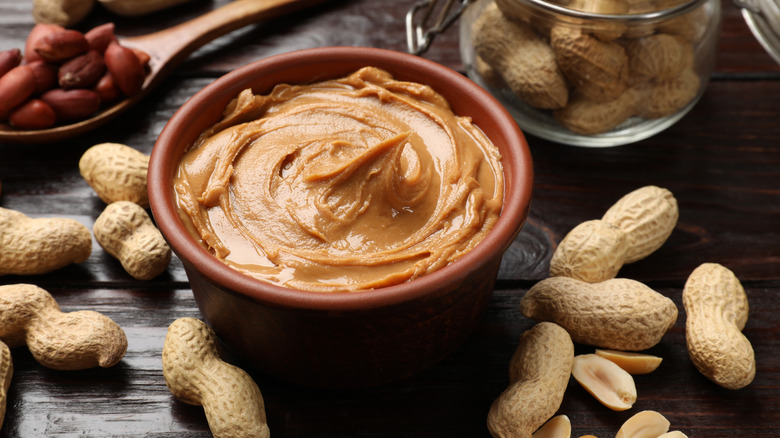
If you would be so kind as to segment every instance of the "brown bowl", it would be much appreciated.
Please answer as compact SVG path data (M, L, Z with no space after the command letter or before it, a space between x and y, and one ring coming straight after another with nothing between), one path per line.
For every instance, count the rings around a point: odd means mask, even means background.
M167 123L154 146L149 167L148 180L151 209L161 231L183 264L202 315L230 351L258 370L301 385L336 388L365 387L404 379L443 359L465 340L480 320L491 297L501 257L518 234L527 216L532 190L532 163L526 140L509 113L491 95L459 73L423 58L384 49L353 47L305 49L274 56L244 66L214 81L188 100ZM406 283L363 292L327 293L304 291L274 285L239 273L216 259L190 235L177 212L172 182L179 159L202 131L221 119L223 107L243 89L251 87L255 93L266 93L277 83L306 83L345 76L366 65L388 70L397 79L425 83L448 99L456 115L469 116L501 150L505 176L504 208L493 230L471 251L447 267Z

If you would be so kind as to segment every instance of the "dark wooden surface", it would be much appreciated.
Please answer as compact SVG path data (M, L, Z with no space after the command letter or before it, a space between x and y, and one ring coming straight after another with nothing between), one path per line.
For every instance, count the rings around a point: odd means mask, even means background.
M536 175L533 201L527 224L506 255L493 300L479 328L453 355L418 376L396 384L360 390L339 391L302 388L252 372L264 395L270 428L274 437L487 437L486 416L490 403L507 385L507 364L521 332L534 324L518 312L518 301L531 285L545 277L554 245L578 222L598 217L620 196L642 185L653 184L669 188L679 200L680 220L669 241L651 257L624 268L619 275L640 280L673 299L681 307L677 324L651 352L665 358L657 372L636 378L639 397L632 411L617 413L601 405L572 380L560 411L572 419L574 437L590 433L602 438L612 436L629 415L645 409L658 410L689 437L780 437L780 68L755 40L734 4L725 0L716 70L706 94L696 107L677 124L657 136L632 145L606 149L590 149L560 145L529 136ZM168 324L180 316L200 317L180 262L174 260L167 273L152 282L133 281L96 243L88 262L36 277L0 277L0 284L34 283L50 291L65 311L92 309L105 313L125 329L130 343L126 357L114 368L72 372L47 370L36 363L25 348L13 349L15 369L0 437L73 436L182 437L211 436L202 409L175 401L164 384L160 353ZM20 210L30 216L70 216L90 226L105 206L78 174L77 161L87 148L99 142L122 142L150 154L155 138L178 106L203 86L233 68L270 55L296 49L333 45L366 45L405 51L404 16L412 1L358 0L332 2L295 15L243 28L200 49L148 99L102 129L67 142L32 146L0 144L0 206ZM722 389L696 372L686 353L680 295L685 279L697 265L713 261L731 268L743 282L749 298L751 316L744 331L756 350L757 377L749 387L735 391ZM81 28L114 20L120 35L146 34L196 16L226 2L197 0L173 10L138 19L118 18L96 8ZM30 1L0 0L0 50L20 47L33 24ZM455 27L437 38L426 57L456 69L462 69ZM593 349L578 346L578 353Z

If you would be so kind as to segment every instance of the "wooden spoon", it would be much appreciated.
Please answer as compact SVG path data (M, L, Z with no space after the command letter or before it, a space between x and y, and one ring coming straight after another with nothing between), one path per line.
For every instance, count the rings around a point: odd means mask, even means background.
M149 72L139 93L102 110L91 118L73 123L40 130L18 130L6 123L0 123L0 143L10 143L25 144L44 143L67 139L94 129L114 118L135 104L143 98L194 51L209 42L223 35L255 22L298 10L308 6L324 2L324 0L234 0L226 5L191 20L170 28L150 34L120 39L121 45L142 50L150 55Z

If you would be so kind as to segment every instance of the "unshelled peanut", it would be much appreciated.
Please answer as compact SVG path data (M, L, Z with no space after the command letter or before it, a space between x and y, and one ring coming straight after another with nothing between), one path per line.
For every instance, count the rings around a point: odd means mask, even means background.
M753 381L756 371L755 355L751 343L742 332L748 318L749 307L747 296L741 283L732 271L718 263L705 263L696 268L687 279L683 292L683 304L687 314L686 325L686 339L689 356L697 369L710 380L727 389L739 389L748 385Z
M626 232L614 225L601 220L590 220L581 223L568 232L556 248L550 262L550 275L555 276L565 276L592 283L603 281L615 277L624 264L627 247Z
M166 270L170 262L172 255L171 249L144 209L137 204L129 201L118 201L108 205L96 220L93 226L93 232L97 241L105 251L120 261L126 272L136 279L141 280L148 280L156 277Z
M710 28L710 22L714 17L707 4L701 4L699 7L685 14L674 17L664 21L658 24L658 31L679 36L692 43L699 43ZM677 5L681 3L673 3L678 0L656 0L656 4L660 7L665 8Z
M565 276L592 283L604 281L615 277L624 264L636 262L650 255L664 244L675 228L679 215L678 204L672 193L666 189L651 185L642 187L623 196L607 210L601 219L586 221L572 229L560 242L550 261L550 275L555 276Z
M0 207L0 274L31 275L48 273L74 263L82 263L90 256L92 249L92 238L89 228L72 219L66 218L31 218L20 212Z
M659 33L634 40L627 44L631 77L631 81L645 81L649 80L662 81L674 79L686 68L692 68L694 59L693 46L680 37L668 34Z
M655 81L643 84L637 86L637 91L644 103L637 114L646 118L661 118L673 114L686 106L695 98L699 91L701 80L694 70L688 68L683 70L680 74L673 78L662 81Z
M561 71L556 64L555 56L549 45L526 24L521 22L513 22L504 17L494 4L490 4L482 12L479 18L474 22L472 30L474 41L475 51L480 58L493 67L506 83L520 98L533 107L548 109L562 108L568 102L568 85Z
M0 340L12 348L19 346L26 345L32 355L41 365L58 370L79 370L97 367L110 367L116 365L123 357L127 348L127 341L124 331L112 320L103 314L89 310L85 310L63 313L55 300L46 290L32 284L13 284L0 286Z
M2 427L6 410L7 398L7 392L10 386L13 374L13 363L9 347L4 342L0 341L0 430Z
M524 332L510 361L509 378L509 386L493 401L488 414L488 428L493 437L507 438L511 437L528 438L551 418L559 408L569 381L574 357L574 346L568 332L554 323L541 322Z
M633 88L627 90L611 101L595 101L582 94L578 94L572 97L567 106L553 112L554 118L563 126L573 132L584 135L594 135L606 132L616 127L627 120L636 113L640 94Z
M166 384L172 394L182 402L203 407L209 427L214 437L233 438L268 438L270 434L266 418L264 401L260 390L250 375L240 368L222 361L218 354L216 335L204 322L192 317L182 317L170 324L162 352L163 373Z
M703 79L694 62L695 51L701 49L703 31L708 29L710 14L705 6L677 17L648 23L582 19L571 17L561 20L538 7L511 0L495 0L486 2L471 34L477 57L505 80L498 81L479 76L497 89L508 88L531 108L516 108L533 119L551 115L530 109L549 110L561 127L581 136L597 136L613 130L629 129L647 119L662 118L682 111L699 96ZM615 0L569 0L559 6L580 12L609 15L638 14L670 8L669 0L637 1ZM518 92L517 84L550 84L553 71L562 73L563 79L555 83L564 83L568 89L565 104L557 106L537 104L525 94ZM550 47L555 56L555 65L523 70L518 79L513 77L520 62L529 63L513 51L530 39L541 43L530 52L535 60ZM479 42L476 29L486 29L491 39ZM504 29L506 22L525 31L521 34ZM482 67L474 66L476 71L486 71ZM564 96L559 90L554 96ZM559 105L563 99L554 99Z
M591 101L600 103L613 101L622 95L629 85L629 61L624 46L612 41L603 41L574 26L558 25L551 30L550 39L550 44L555 54L558 65L566 77L581 94Z
M520 301L520 309L523 315L533 320L554 322L567 330L575 342L610 349L633 351L645 350L657 344L676 321L679 312L673 301L640 282L625 278L612 279L599 283L589 283L566 277L550 277L537 283L529 289Z
M624 15L629 13L631 0L572 0L569 7L576 10L591 13L607 15ZM620 38L627 29L626 24L618 21L613 22L601 22L596 26L583 24L586 30L600 40L605 41L612 41Z
M147 173L148 169L149 157L141 152L127 145L116 143L100 143L89 148L82 156L79 162L79 170L82 177L93 189L101 200L108 204L118 201L129 201L137 204L144 208L148 207Z
M602 217L602 220L615 225L626 233L628 241L628 249L624 263L632 263L645 258L662 246L674 230L679 217L679 213L677 201L671 192L667 189L652 185L648 185L637 189L625 195L609 208Z
M92 10L97 0L33 0L33 7L32 11L34 19L38 23L46 23L55 24L66 27L71 27L81 23Z
M601 356L594 354L583 354L575 356L572 371L573 377L592 395L602 404L615 411L623 411L631 408L636 401L637 395L635 383L631 375L615 363Z

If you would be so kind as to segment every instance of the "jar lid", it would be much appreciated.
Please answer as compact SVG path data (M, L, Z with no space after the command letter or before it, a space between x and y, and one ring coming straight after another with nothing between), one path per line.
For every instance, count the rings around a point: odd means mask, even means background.
M780 63L780 4L775 0L733 0L736 5L741 7L743 16L748 26L755 37L768 53L773 57L776 62Z

